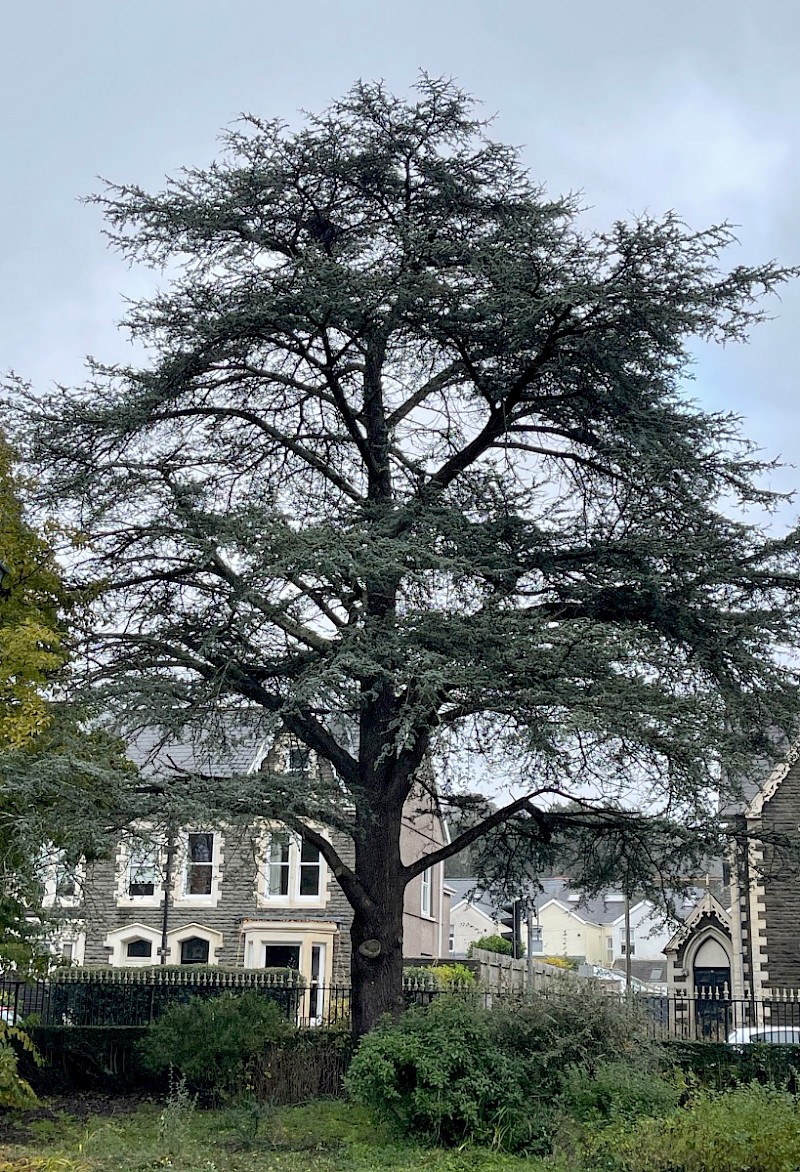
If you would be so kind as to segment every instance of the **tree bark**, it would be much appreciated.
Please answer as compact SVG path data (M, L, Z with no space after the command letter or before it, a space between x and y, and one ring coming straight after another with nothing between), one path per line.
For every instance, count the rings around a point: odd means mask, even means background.
M353 1033L357 1039L371 1030L380 1018L387 1014L397 1018L403 1010L403 915L406 880L400 854L401 809L384 809L381 818L370 826L360 825L356 847L356 872L369 897L370 903L355 907L351 930L351 1001Z

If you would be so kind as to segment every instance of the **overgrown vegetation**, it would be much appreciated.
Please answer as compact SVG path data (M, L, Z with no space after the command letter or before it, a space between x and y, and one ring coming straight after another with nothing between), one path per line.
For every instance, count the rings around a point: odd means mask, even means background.
M600 1055L642 1063L648 1055L637 1017L605 995L589 993L580 999L567 996L539 997L488 1010L468 998L439 996L428 1008L411 1008L399 1022L386 1022L361 1042L347 1075L347 1086L355 1101L367 1107L376 1119L422 1141L452 1145L467 1142L492 1145L509 1150L549 1151L555 1125L554 1102L562 1090L565 1070L576 1063L592 1073Z
M503 955L512 955L513 951L512 942L497 934L485 936L470 944L468 950L468 956L472 956L475 949L480 949Z
M187 1004L171 1006L148 1032L139 1045L144 1067L157 1074L172 1070L178 1072L188 1089L212 1101L246 1087L260 1070L263 1074L263 1060L268 1045L284 1037L289 1029L276 1004L257 993L248 992L240 994L225 994L212 1000L191 999Z

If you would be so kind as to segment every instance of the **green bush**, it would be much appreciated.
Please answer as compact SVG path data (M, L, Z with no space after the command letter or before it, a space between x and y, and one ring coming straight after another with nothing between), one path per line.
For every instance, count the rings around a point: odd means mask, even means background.
M632 1128L622 1125L605 1129L589 1148L587 1167L612 1172L795 1172L800 1166L800 1116L796 1099L786 1091L756 1083L719 1094L702 1092L689 1107L661 1119L644 1119Z
M468 956L472 957L474 949L481 949L503 955L513 955L513 946L511 941L499 935L491 935L485 936L470 944L468 950ZM520 958L525 956L525 946L521 941L518 955Z
M586 991L579 997L538 997L487 1010L468 998L439 995L428 1008L411 1008L399 1022L386 1022L360 1043L346 1079L347 1091L380 1121L392 1123L418 1140L450 1145L466 1142L489 1143L510 1151L548 1151L555 1122L553 1104L562 1087L565 1069L574 1062L592 1067L600 1055L617 1056L632 1055L637 1023L611 998Z
M241 1088L251 1079L268 1045L279 1040L289 1030L276 1004L259 993L249 992L241 994L227 993L213 1000L193 999L185 1004L170 1006L138 1045L144 1067L156 1074L175 1069L185 1081L189 1089L207 1098L216 1098Z
M637 1009L602 991L584 987L505 1002L490 1011L494 1044L504 1051L524 1057L528 1089L534 1094L551 1097L561 1092L566 1070L573 1065L581 1066L591 1074L605 1063L621 1060L639 1065L655 1060L655 1051L645 1039L645 1024Z
M660 1117L675 1111L686 1086L682 1080L662 1076L647 1063L639 1066L626 1062L611 1062L598 1067L592 1072L581 1066L572 1065L566 1070L559 1105L571 1118L582 1124L597 1127L621 1121L634 1122L646 1117Z
M525 1097L523 1065L493 1045L490 1014L464 1000L442 995L425 1008L411 1007L397 1023L386 1022L361 1041L344 1082L352 1098L366 1106L377 1120L394 1125L400 1133L432 1144L453 1145L468 1141L517 1148L536 1146L537 1121L532 1129L528 1125L531 1113Z
M418 984L425 988L430 988L452 990L475 985L475 976L471 969L460 963L446 963L427 966L411 966L403 968L403 976L406 983L411 985Z
M34 1065L41 1065L42 1059L36 1047L25 1031L0 1020L0 1107L20 1108L36 1104L39 1100L30 1084L19 1071L19 1053L27 1054Z

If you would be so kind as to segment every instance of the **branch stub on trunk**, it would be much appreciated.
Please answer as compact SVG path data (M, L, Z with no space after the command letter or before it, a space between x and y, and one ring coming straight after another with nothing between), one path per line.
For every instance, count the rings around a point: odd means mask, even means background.
M382 953L382 947L379 941L373 938L365 940L359 945L358 950L361 955L368 959L375 959Z

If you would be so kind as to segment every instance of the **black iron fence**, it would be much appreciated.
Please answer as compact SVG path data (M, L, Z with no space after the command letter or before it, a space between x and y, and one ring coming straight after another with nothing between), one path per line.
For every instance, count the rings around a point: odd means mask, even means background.
M34 1023L71 1026L145 1026L156 1020L169 1005L187 1001L190 997L215 997L224 992L254 991L277 1002L287 1020L304 1027L350 1025L352 992L348 986L302 985L295 980L251 970L200 972L188 968L181 971L116 971L70 970L47 979L26 981L7 976L0 979L0 1019L11 1024ZM737 1045L753 1042L800 1044L800 993L781 993L767 999L732 998L723 990L696 990L692 996L608 993L635 1014L650 1038L721 1042ZM445 991L435 984L408 980L403 991L406 1005L426 1005ZM467 985L464 990L488 1008L525 997L518 992L485 991ZM537 996L580 998L580 986L573 984L560 990L544 989Z

